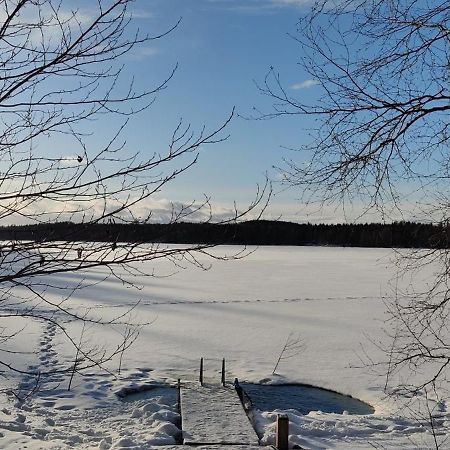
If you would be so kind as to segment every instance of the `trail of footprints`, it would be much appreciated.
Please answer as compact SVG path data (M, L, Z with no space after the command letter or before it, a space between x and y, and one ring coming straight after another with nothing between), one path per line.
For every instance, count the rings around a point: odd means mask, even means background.
M53 322L48 322L46 326L39 342L39 358L41 366L41 371L49 372L53 370L58 370L60 366L58 359L58 355L55 349L55 344L54 339L56 334L57 328L56 324ZM53 374L52 382L58 382L62 381L61 376L57 376Z
M116 444L121 448L128 445L147 446L160 443L174 444L179 433L178 425L179 417L175 410L176 394L156 396L151 392L146 396L146 388L151 381L151 369L140 369L132 371L124 371L119 384L123 386L115 395L113 391L117 386L113 375L106 373L76 374L72 391L68 390L69 376L59 373L52 373L63 368L63 360L58 355L58 328L53 322L49 321L43 325L37 348L37 363L28 367L30 374L23 376L16 389L16 397L12 397L13 402L9 408L0 409L0 448L2 448L2 440L9 432L20 433L24 438L46 442L61 442L62 446L89 448L96 446L103 450L109 449ZM153 437L149 440L148 431Z
M47 321L45 326L43 327L43 331L38 343L37 355L38 363L33 365L29 365L27 370L29 374L24 375L21 381L18 385L17 392L17 396L22 399L25 399L34 392L38 392L49 383L56 385L64 380L62 375L57 373L52 373L61 369L61 365L58 359L58 355L55 349L55 344L54 339L57 332L57 327L55 323L51 321Z
M171 300L142 300L141 305L153 306L154 305L186 305L209 304L238 304L245 303L243 304L254 303L290 303L305 302L323 300L327 300L344 301L353 300L357 301L362 300L374 299L377 297L369 296L342 296L338 297L322 297L318 298L312 297L292 298L270 299L228 299L214 300L210 299L194 300L179 300L175 299Z

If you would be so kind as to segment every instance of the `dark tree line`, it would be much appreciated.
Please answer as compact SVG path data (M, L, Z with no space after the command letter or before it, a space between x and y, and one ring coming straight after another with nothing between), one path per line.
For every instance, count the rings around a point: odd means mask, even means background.
M296 246L321 245L359 247L434 248L448 248L449 230L446 226L402 221L388 224L375 223L365 224L300 224L287 222L260 220L225 224L180 222L168 224L141 223L129 224L81 224L66 222L47 224L0 227L0 239L14 241L32 240L30 241L111 242L113 247L116 243L133 242L188 244L233 244L256 245L292 245Z

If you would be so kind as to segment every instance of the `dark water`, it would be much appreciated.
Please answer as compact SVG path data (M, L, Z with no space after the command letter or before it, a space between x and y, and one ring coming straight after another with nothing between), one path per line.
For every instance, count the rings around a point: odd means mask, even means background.
M160 398L164 398L167 403L171 404L175 404L177 401L177 389L173 387L155 385L157 386L148 386L144 385L131 388L126 388L116 395L124 401L126 402L130 402Z
M260 410L271 411L277 409L284 410L293 409L305 415L312 411L320 411L330 413L337 413L341 414L345 411L351 414L373 414L374 410L371 406L357 399L331 391L306 385L297 384L269 385L242 383L241 386L250 398L254 406Z

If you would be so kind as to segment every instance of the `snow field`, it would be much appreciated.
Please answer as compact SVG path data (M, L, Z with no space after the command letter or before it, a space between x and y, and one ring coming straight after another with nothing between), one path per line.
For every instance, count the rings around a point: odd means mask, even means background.
M340 448L425 448L433 442L426 422L416 420L404 403L389 401L383 392L384 375L367 366L367 354L376 362L384 357L373 343L386 340L383 330L386 309L381 297L393 295L393 286L398 283L408 286L411 279L396 280L396 268L391 264L395 255L391 250L299 247L261 247L241 261L213 261L209 272L189 266L167 277L175 269L167 262L141 268L150 271L154 268L161 278L137 278L133 280L141 289L128 288L113 277L102 283L87 286L105 276L99 270L86 273L84 281L73 274L58 278L57 282L64 285L83 282L87 287L76 292L66 303L80 311L87 307L103 318L112 318L125 312L129 306L139 303L130 313L129 320L150 324L141 330L139 338L123 356L120 376L118 357L106 365L110 373L93 370L74 377L72 389L67 391L68 379L55 374L42 381L35 396L22 402L9 394L9 404L0 417L0 448L101 448L153 448L157 445L173 445L179 432L174 393L145 391L129 402L117 396L128 388L138 391L155 382L173 383L179 378L190 382L198 378L199 357L205 357L205 376L219 382L222 356L227 360L227 379L254 382L300 382L330 389L361 399L376 408L374 415L358 416L312 412L305 417L290 409L291 434L290 443L311 449ZM33 324L13 340L19 349L34 347L32 354L22 355L17 363L26 368L62 367L74 360L74 349L64 340L61 332L43 323ZM83 330L79 323L67 323L66 328L76 339L82 335L86 344L110 347L120 342L123 331L119 326L108 327L88 326ZM276 411L254 411L254 419L262 444L273 444ZM280 363L276 376L272 374L276 360L290 332L297 334L304 345L299 354ZM17 374L1 383L15 386L15 391L24 393L34 386L35 378ZM450 426L448 406L444 401L439 410L442 431ZM419 281L425 284L434 269L430 266ZM239 248L221 247L214 251L233 253ZM47 293L56 302L60 294L56 289Z

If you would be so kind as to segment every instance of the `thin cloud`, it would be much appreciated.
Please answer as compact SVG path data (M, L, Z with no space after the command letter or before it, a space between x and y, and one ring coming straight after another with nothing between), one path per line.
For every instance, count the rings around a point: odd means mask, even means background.
M133 19L146 20L155 18L155 14L149 11L136 9L131 12L131 15Z
M154 56L158 55L161 51L157 48L153 47L136 47L129 53L125 56L126 59L134 61L141 61Z
M270 13L282 8L300 8L312 5L315 0L242 0L207 0L208 3L213 4L230 11L254 13Z
M307 6L312 4L314 2L311 0L271 0L271 3L277 6L286 7L302 7Z
M68 201L64 203L44 199L40 199L30 205L22 212L24 217L42 215L45 210L45 216L48 220L80 222L84 220L101 217L113 213L117 222L127 222L137 219L141 220L148 219L155 223L170 223L174 221L203 222L207 221L218 222L232 220L236 213L234 206L218 203L197 202L187 203L165 199L148 199L121 211L124 202L117 199L108 199L106 206L102 199L93 200L88 207L75 201ZM6 222L7 224L28 223L14 216L10 216ZM64 162L76 164L76 160L67 157ZM248 215L248 219L257 219L257 213ZM127 199L131 204L138 199Z
M308 89L317 85L321 83L317 80L313 79L308 79L302 82L293 84L291 87L291 89L295 90Z

